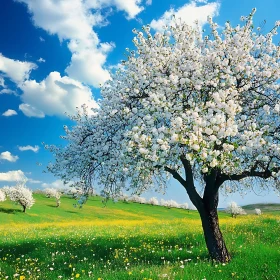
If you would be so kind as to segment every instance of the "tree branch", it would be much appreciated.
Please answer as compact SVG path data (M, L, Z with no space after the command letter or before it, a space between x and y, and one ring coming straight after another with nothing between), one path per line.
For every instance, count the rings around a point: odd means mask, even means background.
M164 170L168 172L177 180L185 187L186 182L181 176L178 172L166 166L165 165Z
M263 179L267 179L271 177L272 177L272 172L276 172L280 171L280 167L275 168L271 170L270 171L267 167L265 171L256 171L256 165L249 171L245 171L240 174L236 174L230 175L222 174L221 177L221 181L224 182L228 180L233 181L238 181L245 178L250 177L258 177Z

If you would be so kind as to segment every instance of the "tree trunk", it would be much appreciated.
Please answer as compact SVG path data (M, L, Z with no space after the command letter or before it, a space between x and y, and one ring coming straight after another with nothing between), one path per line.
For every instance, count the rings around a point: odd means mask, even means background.
M23 211L25 214L26 210L26 206L23 206Z
M219 198L219 188L222 184L224 182L221 178L218 169L212 169L209 173L204 175L205 187L203 197L200 196L197 191L194 183L194 179L193 175L192 166L188 160L182 155L180 158L183 164L185 171L185 179L175 170L165 166L165 171L166 171L173 175L174 178L183 185L188 194L191 201L197 209L199 213L201 218L204 235L207 247L211 258L216 261L225 263L230 261L231 259L230 255L227 249L221 232L219 227L219 223L217 210Z
M208 211L204 209L202 210L203 209L199 210L199 211L202 223L203 230L206 243L210 256L213 260L220 262L225 263L230 261L231 257L226 247L222 234L220 230L217 209L213 209L212 211Z

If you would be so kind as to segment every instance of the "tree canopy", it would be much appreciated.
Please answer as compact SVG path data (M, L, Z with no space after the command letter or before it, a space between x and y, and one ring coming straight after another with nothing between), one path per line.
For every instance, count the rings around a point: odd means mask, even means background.
M244 23L233 28L228 21L222 32L218 32L218 25L208 18L211 34L203 38L198 23L193 27L187 25L180 20L175 20L171 26L167 26L165 32L152 34L148 25L143 27L144 33L134 30L136 36L133 40L137 50L128 51L127 61L123 61L124 68L119 70L102 88L102 98L99 102L99 108L90 116L82 111L73 118L78 124L70 130L65 126L67 144L66 148L48 147L56 156L56 162L49 166L50 171L66 180L78 178L90 184L93 178L108 191L115 191L127 186L139 192L154 186L161 188L165 186L166 180L170 173L180 181L182 176L182 166L187 164L197 178L205 179L212 170L217 170L220 175L220 184L227 180L238 180L249 177L258 177L271 180L278 185L280 152L279 137L279 85L278 81L280 73L279 61L280 49L273 41L279 22L265 35L259 30L255 32L253 28L253 11L249 16L240 18Z
M194 26L188 26L181 20L176 20L161 33L152 33L149 26L143 26L143 32L133 30L136 35L133 40L136 50L129 50L123 65L101 89L102 98L99 102L99 108L93 111L93 115L87 115L86 108L72 118L78 123L71 129L65 127L67 144L66 148L47 146L56 155L56 161L48 167L50 171L65 180L81 179L86 187L91 185L92 181L101 186L106 194L115 193L127 188L138 194L150 188L164 189L167 181L171 175L182 184L200 214L207 246L212 258L224 262L229 261L230 257L222 237L219 227L217 209L219 198L219 188L227 181L237 181L257 178L279 189L280 167L280 87L279 83L280 71L280 47L273 42L273 38L277 33L280 21L265 35L259 27L254 31L253 22L254 8L249 16L241 18L242 24L233 27L228 21L221 32L210 16L208 20L210 29L209 35L203 37L202 31L197 22ZM196 181L205 189L198 193Z

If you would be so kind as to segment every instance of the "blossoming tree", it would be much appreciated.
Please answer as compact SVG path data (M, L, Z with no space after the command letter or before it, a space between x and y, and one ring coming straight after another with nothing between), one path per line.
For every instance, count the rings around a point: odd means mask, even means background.
M59 207L61 203L60 198L61 198L61 194L57 189L53 188L46 188L44 191L47 197L50 198L52 197L56 199L56 206Z
M33 197L32 191L27 188L25 184L25 180L18 182L16 186L14 187L10 187L7 193L11 201L13 201L19 204L23 207L23 212L26 212L26 209L30 209L33 205L35 202L34 198Z
M244 209L242 207L238 206L236 202L232 201L233 202L230 202L225 210L225 212L230 213L232 217L236 218L237 215L246 215L246 213Z
M225 181L253 180L257 178L264 182L278 186L280 159L280 122L279 86L278 81L280 74L280 48L273 43L273 37L277 32L278 23L264 36L261 31L254 31L252 24L254 11L248 16L242 18L243 24L233 27L228 21L221 33L217 29L218 25L209 18L211 35L203 37L199 26L191 27L180 21L175 21L162 33L152 34L148 25L143 27L143 33L134 30L136 36L133 41L136 47L135 51L128 50L127 60L123 62L124 69L118 70L102 88L102 100L92 116L87 115L85 109L72 118L78 123L71 129L65 127L67 144L65 148L46 146L56 155L56 161L49 165L49 170L66 181L80 178L90 186L93 180L107 192L113 193L129 188L139 193L153 187L157 190L164 188L167 180L172 176L181 183L200 215L206 243L210 256L217 261L225 262L231 259L220 231L217 210L219 198L219 190Z

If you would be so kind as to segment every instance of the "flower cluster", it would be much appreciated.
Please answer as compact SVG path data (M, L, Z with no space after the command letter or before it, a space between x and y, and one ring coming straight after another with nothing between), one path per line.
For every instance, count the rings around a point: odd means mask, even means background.
M236 180L256 176L276 182L280 175L280 103L279 99L280 57L280 47L273 42L273 36L277 33L278 23L265 36L253 30L253 12L245 18L241 25L232 26L228 21L222 31L218 30L218 26L210 17L208 20L211 32L210 36L202 36L199 26L191 27L181 21L176 21L162 33L153 34L148 25L143 27L143 32L133 30L136 35L133 41L137 50L129 51L127 60L123 62L124 68L116 72L111 80L105 83L101 91L103 97L99 102L99 108L95 109L93 115L88 116L86 107L72 118L77 124L71 129L65 127L67 146L63 148L52 146L46 146L56 157L56 161L48 166L49 171L67 181L80 178L90 186L93 180L108 192L117 192L128 187L140 193L154 186L158 190L164 189L171 169L181 174L182 158L189 162L195 175L202 179L213 170L217 170L229 180Z

